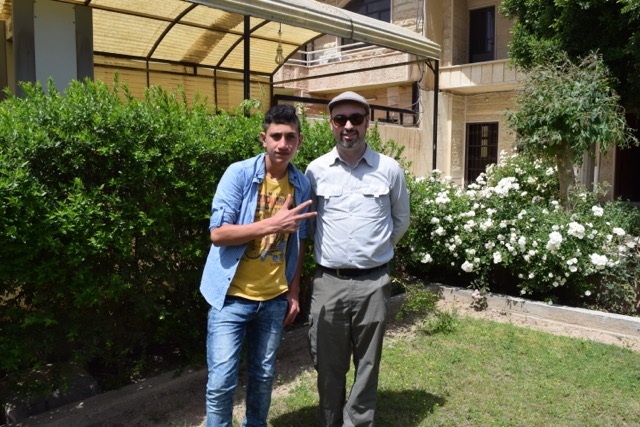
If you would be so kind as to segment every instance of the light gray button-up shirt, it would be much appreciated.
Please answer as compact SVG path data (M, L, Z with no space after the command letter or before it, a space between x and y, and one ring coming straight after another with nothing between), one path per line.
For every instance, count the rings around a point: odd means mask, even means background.
M355 168L351 168L348 164L340 159L336 148L311 162L305 172L310 181L314 206L318 213L315 222L314 247L314 257L317 264L332 268L372 268L390 261L394 254L393 247L401 238L409 227L410 220L409 197L402 168L394 159L376 152L367 146L364 155Z

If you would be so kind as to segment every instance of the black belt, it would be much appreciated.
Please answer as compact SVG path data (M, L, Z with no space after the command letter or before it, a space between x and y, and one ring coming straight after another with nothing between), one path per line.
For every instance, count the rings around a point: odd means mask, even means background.
M362 269L354 268L331 268L320 265L317 267L324 272L328 273L337 277L347 277L351 278L366 275L370 273L382 270L387 268L387 263L371 268Z

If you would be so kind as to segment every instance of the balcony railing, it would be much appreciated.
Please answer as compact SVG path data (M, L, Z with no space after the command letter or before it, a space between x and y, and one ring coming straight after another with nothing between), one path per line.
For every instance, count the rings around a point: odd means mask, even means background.
M419 112L407 109L370 104L370 120L382 123L400 124L406 126L417 126ZM275 104L286 103L298 103L317 107L310 110L313 111L326 111L326 106L330 100L315 98L299 97L295 96L283 95L278 94L274 96Z
M492 61L440 67L440 89L460 93L472 93L483 92L489 90L493 91L508 90L513 89L523 77L522 73L511 67L508 59Z
M306 51L300 50L292 57L286 61L286 65L311 67L324 65L332 63L350 61L378 57L380 54L381 47L371 45L361 42L345 45L331 46L311 51Z

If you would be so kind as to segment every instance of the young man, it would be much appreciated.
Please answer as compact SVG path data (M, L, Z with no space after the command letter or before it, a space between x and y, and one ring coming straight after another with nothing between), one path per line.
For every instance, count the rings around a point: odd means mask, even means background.
M314 257L318 267L314 276L310 316L311 326L309 332L311 354L318 374L317 383L320 399L320 425L336 427L348 426L373 426L377 394L378 375L390 293L390 282L388 263L393 257L395 246L409 227L409 200L403 171L396 161L372 150L365 141L370 109L366 99L354 92L344 92L329 102L330 121L336 144L333 150L310 163L306 172L311 184L313 201L317 212L314 242ZM346 390L346 375L350 367L352 356L355 368L355 380L347 399Z
M236 388L242 343L246 336L247 348L246 358L248 377L244 426L254 427L265 426L270 405L277 350L281 341L283 326L292 323L299 311L299 287L307 220L316 213L308 213L310 190L307 178L290 163L303 140L300 131L300 123L294 108L288 105L279 105L270 109L265 116L261 141L267 152L231 165L225 172L219 183L213 199L210 225L211 247L204 270L200 290L211 306L208 317L207 351L208 375L206 398L207 427L232 427L233 397Z

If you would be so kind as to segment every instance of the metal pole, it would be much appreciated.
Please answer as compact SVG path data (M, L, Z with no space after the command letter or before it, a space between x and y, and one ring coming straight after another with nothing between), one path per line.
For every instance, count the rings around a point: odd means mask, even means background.
M250 36L251 38L250 16L246 15L244 17L244 84L244 100L248 100L250 97ZM248 114L248 111L245 111L245 114Z
M433 149L432 170L436 170L437 160L437 145L438 131L437 133L438 125L438 109L439 87L439 60L436 60L434 70L434 95L433 118Z

